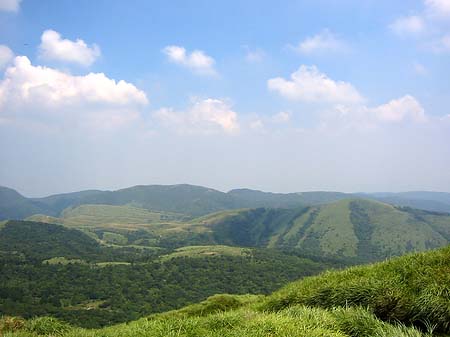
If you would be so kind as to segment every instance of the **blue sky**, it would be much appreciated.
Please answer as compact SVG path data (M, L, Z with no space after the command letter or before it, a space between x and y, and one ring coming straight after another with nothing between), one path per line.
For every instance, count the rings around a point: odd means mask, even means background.
M275 191L331 190L351 191L450 190L450 6L450 0L384 1L226 1L64 1L0 0L0 97L1 185L13 187L27 195L39 195L90 188L113 189L135 184L194 183L225 190L239 186Z

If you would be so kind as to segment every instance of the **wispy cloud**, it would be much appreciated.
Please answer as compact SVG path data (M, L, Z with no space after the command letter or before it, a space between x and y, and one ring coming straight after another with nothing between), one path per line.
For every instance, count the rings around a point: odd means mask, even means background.
M20 8L20 4L22 0L0 0L0 11L13 12L18 12Z
M295 50L300 53L305 54L310 54L330 52L340 52L345 51L349 49L346 43L330 31L326 29L313 36L308 37L302 41L296 46L290 46Z
M401 17L395 20L389 27L394 33L400 36L413 35L422 34L425 30L425 22L421 16L413 15L414 16Z

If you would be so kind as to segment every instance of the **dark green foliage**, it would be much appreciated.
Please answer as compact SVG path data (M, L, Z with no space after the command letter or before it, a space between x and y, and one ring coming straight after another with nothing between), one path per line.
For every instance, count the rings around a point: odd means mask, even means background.
M0 313L29 317L47 315L54 316L77 325L88 327L96 327L124 321L130 321L151 313L165 311L181 307L218 293L253 294L266 294L293 280L303 276L315 274L324 269L325 266L300 257L286 255L280 252L267 250L253 250L249 256L221 256L196 258L182 257L162 261L154 260L137 262L129 265L109 265L100 267L93 264L45 264L32 257L28 260L22 260L12 257L0 259ZM234 306L233 301L226 296L213 299L215 307L222 307Z
M24 221L9 221L0 231L0 251L15 252L23 255L28 259L34 259L40 261L57 256L62 256L70 258L76 258L89 259L97 256L100 252L100 246L96 241L80 231L73 229L69 229L59 225Z
M366 211L360 202L355 201L351 201L349 205L350 211L350 219L354 226L354 230L356 235L358 239L358 250L357 254L359 258L365 261L375 261L384 255L380 252L378 247L373 244L372 240L372 236L374 228ZM408 246L408 251L412 247ZM408 245L411 245L410 241Z

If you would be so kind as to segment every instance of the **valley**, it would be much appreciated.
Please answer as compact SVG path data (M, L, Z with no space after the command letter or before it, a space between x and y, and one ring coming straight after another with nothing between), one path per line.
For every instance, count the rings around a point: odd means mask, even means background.
M369 288L352 300L355 305L375 306L366 312L338 312L331 308L342 306L339 297L349 302L351 295L331 295L331 289L321 290L320 282L301 280L321 273L318 279L340 283L327 271L348 268L350 275L355 265L371 263L411 253L423 252L448 246L450 242L450 214L390 204L375 199L341 193L316 192L286 195L246 190L234 190L226 194L205 188L186 185L137 187L118 192L90 191L53 196L40 199L14 198L14 193L1 194L0 205L6 205L8 212L22 215L18 220L2 220L0 227L0 312L6 317L21 317L32 323L39 317L52 317L61 321L68 333L90 334L74 327L93 329L136 320L132 325L137 327L144 317L151 317L152 324L174 324L171 317L187 314L185 322L214 319L225 309L224 315L242 315L242 310L249 310L261 320L279 319L290 324L289 306L302 310L314 310L307 315L325 315L332 321L348 315L365 315L380 329L396 329L380 322L393 319L422 328L418 322L398 316L378 310L377 304L364 299ZM297 297L283 290L270 294L289 283L300 279L299 284L313 283L321 294L310 298ZM232 304L199 316L190 313L198 306L217 306L216 300ZM322 302L326 292L334 302ZM365 272L378 267L361 267ZM299 309L303 305L320 309ZM289 300L276 300L285 294ZM438 329L448 329L445 324Z

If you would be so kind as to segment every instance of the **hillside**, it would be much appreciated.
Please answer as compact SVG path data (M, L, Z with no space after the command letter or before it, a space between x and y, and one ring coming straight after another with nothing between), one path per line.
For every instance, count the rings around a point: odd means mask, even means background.
M329 256L353 258L363 261L370 261L403 254L412 251L422 251L447 245L450 241L450 215L416 210L405 208L397 208L390 205L375 201L360 199L347 199L324 205L307 207L296 209L268 209L264 208L243 210L236 214L204 221L204 225L212 228L216 242L224 244L242 246L253 246L288 249L295 249L317 256Z
M27 198L12 189L0 187L0 220L9 219L22 219L35 214L59 217L65 209L88 204L95 204L117 206L128 206L140 208L155 212L183 214L189 217L197 217L224 210L265 207L272 208L294 208L302 206L324 204L350 198L361 198L376 200L398 206L405 206L432 211L445 212L450 212L450 193L428 192L421 192L357 194L334 192L273 193L247 189L235 189L226 193L205 187L183 184L181 185L143 185L112 191L89 190L71 193L59 194L41 198Z
M222 211L193 219L186 219L177 214L154 212L139 208L127 206L85 205L65 210L60 218L37 215L27 218L31 220L55 223L85 230L92 236L106 243L171 248L176 248L186 246L220 244L236 246L268 248L297 251L310 256L340 258L355 262L370 262L415 251L423 251L447 245L450 241L450 215L402 207L396 207L376 201L361 199L344 199L339 201L320 205L288 209L278 208L260 208Z
M11 332L10 337L28 336L32 337L54 335L66 337L103 337L136 336L149 337L182 336L187 337L252 336L330 337L368 337L379 336L394 337L448 336L450 332L450 269L450 246L436 251L410 255L369 266L355 267L342 271L329 272L292 283L269 296L246 296L216 295L203 302L186 307L180 310L152 316L129 323L96 330L90 330L75 328L50 318L39 318L28 321L5 317L0 324L0 329Z
M44 260L49 258L63 256L69 258L89 258L99 253L100 248L98 243L92 238L80 231L53 224L30 222L32 221L8 221L0 230L0 257L4 254L8 255L15 254L21 256L25 259L40 260Z

